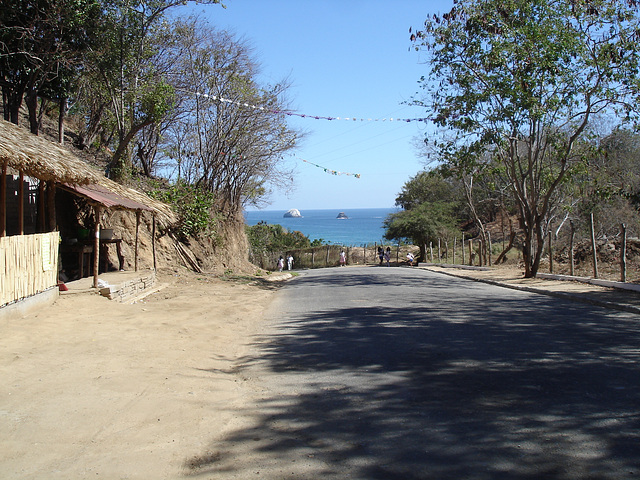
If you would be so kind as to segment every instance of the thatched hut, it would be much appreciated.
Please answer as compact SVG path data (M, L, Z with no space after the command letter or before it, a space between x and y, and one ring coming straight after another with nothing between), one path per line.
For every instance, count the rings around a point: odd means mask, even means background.
M0 306L58 286L58 245L61 245L60 226L64 217L71 217L64 199L74 198L89 209L92 222L92 234L87 239L69 238L69 248L78 250L81 261L89 253L88 265L93 264L94 287L97 287L101 243L110 242L119 244L119 240L101 234L100 218L102 209L123 209L136 212L135 269L138 264L138 230L142 213L147 212L153 216L153 240L156 222L167 225L177 221L171 207L140 192L113 182L83 161L63 146L34 135L11 123L0 121L0 240ZM80 277L86 272L81 267Z

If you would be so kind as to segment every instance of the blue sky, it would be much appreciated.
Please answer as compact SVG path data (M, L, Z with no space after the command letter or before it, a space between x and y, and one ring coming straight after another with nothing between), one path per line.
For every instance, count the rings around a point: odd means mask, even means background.
M287 77L292 84L289 94L292 108L298 113L318 116L363 119L416 118L427 116L423 109L402 104L420 91L418 81L426 72L425 55L410 48L408 27L420 28L428 14L450 11L454 0L223 0L227 7L198 5L189 9L203 13L216 28L228 30L247 40L255 48L255 57L262 65L262 80L267 83L273 83ZM392 208L404 182L424 167L413 145L417 137L424 138L434 127L423 122L319 120L291 116L290 124L309 133L285 165L295 170L294 182L287 190L273 190L267 210L309 209ZM300 159L340 172L360 174L360 179L350 175L332 175Z

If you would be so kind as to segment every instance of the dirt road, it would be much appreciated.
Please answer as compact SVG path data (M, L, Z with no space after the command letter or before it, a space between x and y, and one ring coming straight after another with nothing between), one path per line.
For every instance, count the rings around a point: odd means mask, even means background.
M261 324L262 313L272 298L273 290L261 286L222 281L209 276L182 273L160 275L160 282L170 283L166 288L137 304L122 305L94 295L61 297L53 307L26 318L5 321L0 326L0 466L2 479L73 479L77 478L142 479L180 478L191 471L194 455L205 458L212 438L234 428L235 409L242 406L245 383L235 368Z

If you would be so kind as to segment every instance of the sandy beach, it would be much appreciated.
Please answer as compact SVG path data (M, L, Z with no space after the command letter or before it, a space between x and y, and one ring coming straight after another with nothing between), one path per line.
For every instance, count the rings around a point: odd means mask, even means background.
M257 282L232 281L180 271L159 273L159 282L168 284L162 290L133 305L120 304L95 295L74 295L61 297L52 307L22 319L5 320L0 326L0 467L3 479L47 478L172 479L192 475L194 459L205 458L213 440L234 428L235 413L241 408L249 386L237 368L262 325L262 313L273 298L274 288Z

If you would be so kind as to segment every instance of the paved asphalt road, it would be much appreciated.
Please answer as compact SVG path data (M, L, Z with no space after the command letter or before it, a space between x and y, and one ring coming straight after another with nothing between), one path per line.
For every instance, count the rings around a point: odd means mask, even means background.
M248 461L232 478L385 479L617 479L640 478L640 317L633 315L409 268L351 267L306 271L285 286L269 313L270 325L255 345L255 357L243 366L246 377L252 379L256 400L252 426L229 433L222 448L230 454L242 444Z

